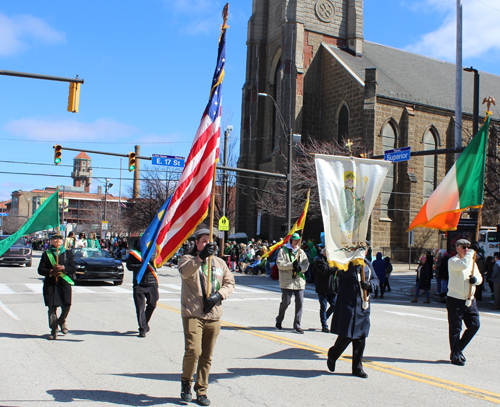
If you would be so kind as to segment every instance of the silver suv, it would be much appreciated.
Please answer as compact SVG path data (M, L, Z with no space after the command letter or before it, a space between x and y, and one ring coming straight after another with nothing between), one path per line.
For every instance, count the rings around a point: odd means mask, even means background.
M2 255L0 257L0 265L11 265L16 264L20 265L25 264L27 268L32 266L32 250L29 246L24 238L20 238ZM0 235L0 241L5 239L9 237L8 235Z

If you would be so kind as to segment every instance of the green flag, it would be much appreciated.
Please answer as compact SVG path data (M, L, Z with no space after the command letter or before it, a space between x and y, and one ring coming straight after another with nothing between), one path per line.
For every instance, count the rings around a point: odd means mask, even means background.
M55 193L50 196L27 221L19 230L4 240L0 241L0 256L4 254L20 237L39 231L58 227L60 224L59 215L58 198L59 190L57 189Z

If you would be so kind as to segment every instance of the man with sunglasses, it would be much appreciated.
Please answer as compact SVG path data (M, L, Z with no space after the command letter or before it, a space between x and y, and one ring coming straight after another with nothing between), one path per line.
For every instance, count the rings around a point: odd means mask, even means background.
M474 296L476 286L482 283L482 277L475 262L475 254L474 250L470 249L470 242L465 239L458 239L455 244L458 254L448 260L449 277L447 299L447 305L449 328L449 339L451 352L450 357L451 363L460 366L464 366L466 360L462 352L467 345L471 340L479 329L480 325L479 314ZM460 336L462 329L462 321L466 324L466 329L461 337Z

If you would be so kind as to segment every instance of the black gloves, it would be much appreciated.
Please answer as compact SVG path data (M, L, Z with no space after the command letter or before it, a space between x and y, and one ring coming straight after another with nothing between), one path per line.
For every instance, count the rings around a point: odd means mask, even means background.
M204 298L204 305L203 309L205 313L209 313L212 309L218 302L222 301L222 297L220 293L216 292L212 294L207 298Z
M301 270L300 266L297 259L293 263L293 271L296 272L300 272Z
M473 285L477 282L477 278L474 276L470 276L469 278L469 282L472 286Z
M367 291L367 293L370 293L372 291L372 287L370 282L368 281L361 281L360 284L363 290Z
M212 242L209 242L199 254L200 259L203 261L210 256L211 256L215 253L216 249L216 244Z

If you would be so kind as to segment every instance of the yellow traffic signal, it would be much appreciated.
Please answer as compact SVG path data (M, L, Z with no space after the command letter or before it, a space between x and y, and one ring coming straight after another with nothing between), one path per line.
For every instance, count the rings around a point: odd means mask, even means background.
M68 101L68 105L67 109L69 112L78 113L79 106L80 86L82 84L75 82L70 82L69 94Z
M129 156L128 154L129 160L129 171L131 171L131 172L135 170L136 160L136 154L133 152L129 152Z
M60 145L55 145L54 148L54 163L57 165L61 163L62 146Z

